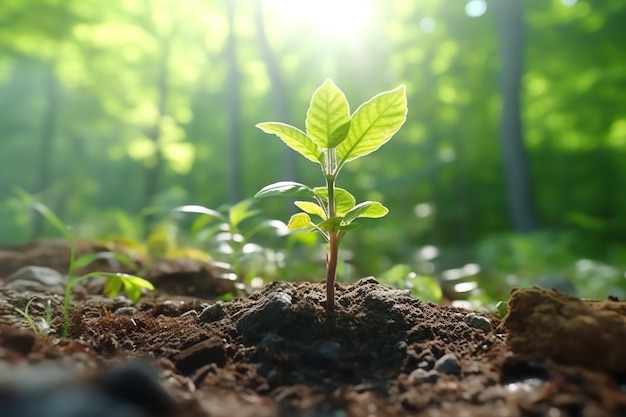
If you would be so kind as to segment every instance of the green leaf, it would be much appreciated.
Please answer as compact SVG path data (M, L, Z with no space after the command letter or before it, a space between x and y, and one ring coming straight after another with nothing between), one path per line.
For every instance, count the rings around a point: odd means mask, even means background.
M185 205L183 206L179 206L172 210L175 212L180 212L189 213L202 214L218 219L222 221L227 221L224 215L217 211L203 206L197 205Z
M308 136L321 148L334 148L345 139L350 121L350 113L348 101L342 91L334 84L332 80L327 79L313 94L307 114L306 119L306 128Z
M109 254L112 252L97 252L95 253L90 253L82 255L75 259L74 266L75 269L81 268L86 266L90 264L99 259L105 258L107 256L103 254Z
M314 227L308 214L304 213L297 213L292 215L288 223L287 227L291 230L299 229L303 228Z
M101 259L106 260L110 262L118 262L129 267L136 268L137 266L133 260L127 255L121 253L117 253L109 251L102 251L82 255L76 258L74 262L74 269L78 269L86 266L92 263L97 260Z
M312 161L323 165L322 152L313 140L300 130L292 126L282 123L276 122L258 123L256 127L264 131L265 133L274 134L280 138L283 142L306 158Z
M503 300L497 302L495 314L500 318L504 318L506 315L508 307L508 302Z
M334 231L339 230L339 227L342 221L342 217L337 216L339 217L335 217L328 219L327 219L317 225L317 226L320 230L327 231Z
M305 197L314 198L315 194L313 190L307 186L299 183L288 181L282 181L267 186L256 193L255 198L262 198L278 196L289 197Z
M104 291L107 296L112 297L116 296L123 287L128 297L134 302L138 301L141 295L141 289L145 288L149 290L154 290L153 284L149 281L143 278L129 274L119 273L96 272L88 274L88 276L99 276L105 278L107 281L105 285ZM86 276L80 277L82 278L88 277Z
M335 208L337 216L342 216L356 205L356 200L354 196L346 190L342 188L334 188L335 200ZM325 187L317 187L313 189L316 196L323 201L327 203L328 201L328 189Z
M252 217L260 213L258 210L250 210L250 205L252 204L252 200L244 200L232 206L229 211L229 219L231 228L237 228L241 222L248 218Z
M360 228L360 223L354 222L352 222L348 224L341 224L337 226L337 230L339 230L345 232L351 231Z
M329 144L331 145L331 149L337 147L340 143L344 141L348 134L350 129L350 120L348 122L340 126L332 132L329 139Z
M425 275L419 275L411 276L410 274L408 283L411 284L412 293L421 299L435 303L441 303L443 296L441 287L434 277Z
M113 298L119 294L123 287L122 281L118 278L117 277L113 277L106 280L105 285L103 290L104 294L111 298Z
M327 216L323 208L317 204L312 202L304 201L295 201L294 204L299 208L305 212L309 214L315 215L319 217L324 220Z
M348 224L357 218L378 218L383 217L390 211L384 206L380 202L369 201L360 203L355 206L345 214L343 224Z
M65 237L70 239L73 237L72 233L66 224L51 210L44 204L38 201L32 200L32 207L42 215L48 222L52 226L57 230Z
M352 116L350 130L346 138L337 148L336 152L339 159L339 169L346 162L368 154L376 150L390 139L399 129L406 120L407 108L406 92L404 85L393 90L376 95L372 99L360 106Z

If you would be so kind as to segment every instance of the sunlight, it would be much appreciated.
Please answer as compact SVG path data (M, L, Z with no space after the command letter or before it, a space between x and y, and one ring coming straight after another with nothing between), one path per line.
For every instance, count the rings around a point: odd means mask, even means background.
M302 29L310 28L337 39L351 38L357 36L373 18L374 14L371 2L362 0L303 0L299 1L287 0L267 0L266 4L268 15L280 23Z

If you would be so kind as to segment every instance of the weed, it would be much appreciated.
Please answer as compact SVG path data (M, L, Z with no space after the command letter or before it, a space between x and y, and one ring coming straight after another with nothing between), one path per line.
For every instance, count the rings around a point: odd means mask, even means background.
M112 297L116 296L123 288L130 299L135 302L140 298L142 288L150 290L154 290L152 283L140 277L123 273L101 272L91 272L80 276L76 276L77 269L88 265L97 259L101 258L103 254L97 253L93 253L87 254L77 257L76 252L76 238L69 228L46 206L42 203L36 200L29 194L18 189L18 193L26 203L30 205L42 215L48 222L52 226L70 241L70 253L68 271L64 294L63 319L63 328L62 337L67 338L69 331L70 307L70 301L73 287L78 283L92 277L100 277L106 280L104 291L107 296ZM126 258L118 254L114 254L115 258L126 263Z
M313 94L306 118L306 133L292 126L277 122L261 123L256 126L267 133L276 135L287 145L311 161L320 164L325 181L325 186L312 188L296 182L279 182L266 186L256 194L256 198L279 196L307 198L314 201L296 201L295 205L303 211L293 215L288 224L289 229L307 228L318 231L329 244L326 281L327 311L330 316L334 310L334 289L340 241L347 233L359 227L358 218L379 218L388 214L388 209L379 202L367 201L357 204L354 196L344 189L336 187L336 179L342 167L348 162L373 152L389 140L400 128L406 119L407 109L406 95L404 86L377 95L363 104L351 115L348 102L342 91L330 80L326 80ZM315 225L309 215L318 217L322 220Z
M33 331L40 336L46 336L55 330L51 327L52 315L52 310L50 300L48 300L45 308L44 315L37 323L33 317L32 317L29 311L32 302L38 298L37 296L30 299L23 310L17 307L13 307L15 311L24 317Z

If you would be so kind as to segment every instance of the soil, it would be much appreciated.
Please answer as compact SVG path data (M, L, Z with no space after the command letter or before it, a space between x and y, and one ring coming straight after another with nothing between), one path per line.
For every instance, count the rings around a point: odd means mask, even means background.
M13 417L58 416L186 417L267 416L338 417L396 416L580 416L585 417L626 416L626 304L613 298L594 303L541 288L513 290L507 315L502 321L491 314L424 302L403 291L384 286L371 277L349 284L336 285L336 313L329 317L325 310L325 289L322 283L272 282L257 293L226 302L216 301L219 295L234 289L232 282L219 278L220 272L196 262L165 261L142 273L153 281L158 291L144 295L134 306L126 297L105 298L97 281L78 290L73 296L70 338L60 339L63 296L45 288L19 292L6 286L10 274L24 265L48 266L65 273L68 246L58 242L0 250L0 415ZM30 300L29 314L38 322L45 314L46 305L52 312L52 334L37 335L15 308L23 309ZM86 243L81 251L99 249Z

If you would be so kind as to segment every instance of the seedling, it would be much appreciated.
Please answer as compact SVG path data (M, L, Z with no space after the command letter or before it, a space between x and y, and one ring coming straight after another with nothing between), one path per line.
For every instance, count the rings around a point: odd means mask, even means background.
M389 140L400 128L406 119L407 107L405 87L401 86L393 90L381 93L364 103L351 115L348 102L342 91L330 80L326 80L313 94L306 118L306 133L292 126L277 122L262 123L255 125L266 133L276 135L286 144L309 160L320 165L325 181L325 186L312 188L302 184L289 181L279 182L266 186L256 194L255 198L278 196L305 198L314 201L296 201L295 205L303 211L293 215L288 224L289 229L307 228L319 232L329 245L326 280L327 312L331 316L334 311L334 289L340 240L349 232L359 227L358 218L381 218L389 212L380 202L366 201L356 204L356 198L346 190L335 186L337 177L341 169L346 163L373 152ZM321 221L313 224L310 215L318 217Z
M129 298L135 303L141 296L142 287L148 290L154 290L152 283L140 277L123 273L101 272L91 272L81 276L76 276L76 270L86 266L104 256L100 253L91 253L76 257L76 238L69 228L44 204L36 200L26 192L18 190L18 193L26 203L30 204L36 210L57 230L70 241L70 255L67 279L64 296L63 319L63 328L62 337L67 338L69 333L70 301L73 287L78 283L92 277L100 277L106 280L104 292L108 297L115 297L123 288ZM126 263L129 262L123 255L113 254L116 260Z
M34 301L39 297L35 296L29 300L23 310L17 307L13 307L15 311L24 317L33 331L39 336L46 336L55 330L51 328L52 316L52 309L50 300L47 300L46 306L44 310L44 317L40 318L40 320L36 322L32 316L29 311L31 304Z
M278 236L288 233L286 226L283 222L275 220L262 220L242 227L243 222L258 215L259 211L251 207L253 200L244 200L228 207L225 211L219 211L198 205L186 205L175 208L173 212L182 213L192 213L201 215L191 224L191 230L193 234L212 237L223 242L227 245L226 250L229 256L230 267L240 282L248 281L242 265L246 246L256 234L272 229ZM219 222L211 227L206 227L216 220Z

